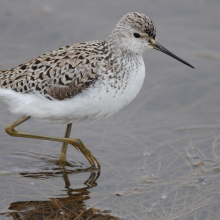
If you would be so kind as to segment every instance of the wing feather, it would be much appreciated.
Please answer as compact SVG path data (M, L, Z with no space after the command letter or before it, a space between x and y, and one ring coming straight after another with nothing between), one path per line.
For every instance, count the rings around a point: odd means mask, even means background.
M47 53L9 70L3 71L0 72L0 88L6 88L11 89L17 92L26 93L38 93L52 100L54 99L59 100L70 98L76 95L91 86L99 77L98 73L100 64L104 65L105 60L103 54L105 54L106 48L105 41L94 41L91 42L69 45Z

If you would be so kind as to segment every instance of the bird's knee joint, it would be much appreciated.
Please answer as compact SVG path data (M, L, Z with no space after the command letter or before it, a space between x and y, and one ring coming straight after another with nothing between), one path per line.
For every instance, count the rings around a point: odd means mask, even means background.
M6 134L7 132L10 136L14 136L15 131L14 128L10 127L12 126L8 126L5 128Z

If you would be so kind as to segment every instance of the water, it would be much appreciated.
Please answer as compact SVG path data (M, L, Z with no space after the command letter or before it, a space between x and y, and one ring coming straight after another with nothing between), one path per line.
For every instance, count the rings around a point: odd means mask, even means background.
M71 138L81 138L101 163L101 173L91 169L82 154L69 145L67 154L69 164L65 167L56 165L61 147L61 143L9 137L4 131L4 127L19 118L9 113L5 104L0 104L0 212L13 214L2 214L1 219L18 219L23 216L27 219L43 219L47 213L53 218L75 218L86 217L109 219L111 215L121 219L219 219L220 214L218 207L220 203L219 191L220 151L220 107L219 90L220 78L219 74L220 46L219 42L220 20L219 10L220 2L215 0L179 1L146 0L142 1L121 0L103 1L92 0L86 1L48 1L34 0L30 1L20 0L12 1L2 0L0 4L0 69L10 68L44 53L64 45L93 40L105 39L111 31L118 19L127 12L136 11L145 13L153 20L157 28L157 38L160 43L174 53L194 66L194 70L171 58L157 51L147 51L144 55L146 67L146 78L141 92L131 104L109 119L92 123L73 124ZM59 136L63 136L65 132L65 125L53 125L41 123L32 119L18 128L23 131Z

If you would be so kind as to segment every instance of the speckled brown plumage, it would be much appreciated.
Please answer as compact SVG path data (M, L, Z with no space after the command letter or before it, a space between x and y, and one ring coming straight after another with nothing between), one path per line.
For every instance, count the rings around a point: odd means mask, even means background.
M154 25L153 21L148 17L141 13L133 12L134 13L129 13L123 16L119 21L117 24L117 26L121 26L122 29L128 28L132 27L131 26L137 30L141 33L144 31L146 33L151 37L153 37L155 40L156 32L156 28ZM135 19L135 23L134 21Z
M90 85L98 78L97 72L98 70L98 65L104 58L103 56L106 51L105 41L95 41L93 42L81 43L60 48L45 54L9 70L0 72L0 88L9 88L17 92L28 93L38 92L43 95L48 97L52 97L56 99L61 100L68 98L77 94Z

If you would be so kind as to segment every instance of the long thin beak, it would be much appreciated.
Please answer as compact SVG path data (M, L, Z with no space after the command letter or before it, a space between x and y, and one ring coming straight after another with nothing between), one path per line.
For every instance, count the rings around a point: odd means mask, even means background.
M190 67L195 69L192 65L183 60L175 55L160 44L155 40L150 41L153 43L149 44L153 47L153 49L160 51L168 55L181 62Z

